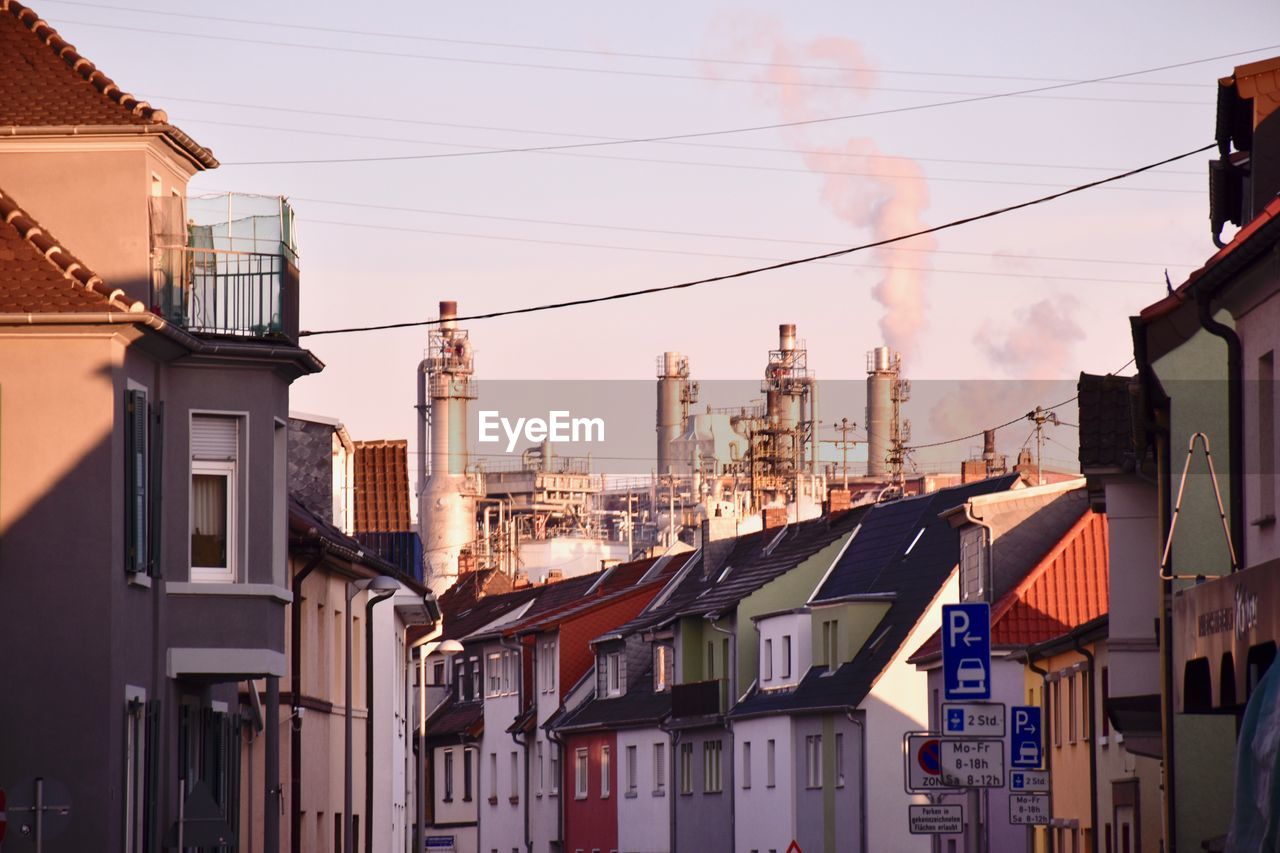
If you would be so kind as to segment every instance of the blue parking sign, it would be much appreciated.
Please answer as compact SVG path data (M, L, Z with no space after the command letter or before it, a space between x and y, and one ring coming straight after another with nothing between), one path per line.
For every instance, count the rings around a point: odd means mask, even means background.
M1042 719L1041 708L1037 706L1012 706L1011 711L1012 715L1011 738L1011 767L1035 769L1042 765Z
M990 607L986 602L942 605L942 653L944 676L944 699L949 700L987 700L991 698Z

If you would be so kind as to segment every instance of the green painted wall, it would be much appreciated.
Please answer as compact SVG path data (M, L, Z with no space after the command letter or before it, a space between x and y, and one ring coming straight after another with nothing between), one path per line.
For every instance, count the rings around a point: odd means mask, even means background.
M692 683L706 680L705 669L705 634L711 630L704 626L704 620L700 617L682 617L679 622L678 642L680 646L681 663L682 671L677 683Z
M824 622L835 620L839 621L838 636L838 659L840 664L850 661L870 638L871 634L891 607L890 602L866 601L857 601L813 608L811 613L812 627L812 660L816 663L823 661L823 640L822 631Z
M752 617L802 606L812 594L853 533L849 533L814 554L791 570L774 579L740 601L736 612L737 638L737 676L736 691L740 696L755 679L758 671L758 656L759 636L752 621Z

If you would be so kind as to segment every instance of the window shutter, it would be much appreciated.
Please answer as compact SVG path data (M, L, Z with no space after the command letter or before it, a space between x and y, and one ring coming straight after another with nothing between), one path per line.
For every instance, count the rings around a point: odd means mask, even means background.
M146 757L147 766L146 770L144 799L145 805L145 849L151 853L161 853L158 804L159 780L160 776L161 706L160 700L152 700L147 703L145 715Z
M150 558L147 571L154 577L162 577L160 558L162 525L161 520L163 469L164 402L157 401L152 410L153 417L151 427L150 495L151 499L149 517L150 538L149 545Z
M238 419L234 417L197 415L192 417L191 426L191 454L193 459L212 460L236 460L238 452Z
M149 561L148 557L149 533L147 523L149 505L148 484L147 424L148 418L147 396L145 391L131 390L126 393L126 414L125 435L127 450L126 468L127 500L126 508L127 525L126 571L136 573L145 571Z

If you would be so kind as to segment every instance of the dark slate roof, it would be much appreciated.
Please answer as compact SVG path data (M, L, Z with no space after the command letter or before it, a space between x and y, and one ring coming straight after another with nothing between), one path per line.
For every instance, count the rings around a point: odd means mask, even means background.
M977 495L1006 490L1018 480L1017 475L1007 475L875 507L864 516L861 530L837 563L815 600L838 598L846 595L880 593L893 595L891 606L857 655L828 676L826 667L813 667L793 690L762 692L755 688L729 715L735 717L798 712L857 706L868 694L876 678L890 662L958 563L959 553L958 532L939 514Z
M620 697L604 698L593 695L572 709L568 709L553 723L556 730L610 729L656 725L671 713L671 691L655 692L651 689L653 673L651 665L637 678L628 680L627 693Z
M866 511L865 506L792 524L784 528L772 528L739 537L722 563L708 576L703 555L679 581L676 589L659 605L651 608L612 632L610 636L624 636L663 624L682 615L727 610L770 581L785 573L853 529ZM780 534L781 538L767 554L766 549Z
M618 565L589 576L599 581L597 585L556 608L531 608L531 612L509 628L514 633L536 632L557 627L566 619L577 616L603 604L611 603L642 590L656 592L655 585L666 583L678 572L693 552L686 552L667 558L649 558Z
M1133 466L1135 452L1132 425L1132 411L1133 401L1129 391L1131 377L1081 373L1078 380L1079 409L1079 445L1078 456L1082 471L1100 468L1128 469Z
M452 587L439 599L443 620L443 632L439 639L458 639L479 630L495 620L528 602L540 591L541 587L532 587L477 598L470 584L464 580Z
M484 711L482 702L457 702L451 694L429 717L426 724L426 729L428 740L446 739L455 740L461 736L477 737L483 730L483 715Z

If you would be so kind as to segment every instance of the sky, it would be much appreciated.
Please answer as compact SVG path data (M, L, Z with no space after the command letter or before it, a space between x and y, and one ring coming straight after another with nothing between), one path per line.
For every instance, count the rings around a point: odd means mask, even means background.
M520 3L179 2L31 0L36 10L122 87L161 108L225 164L194 179L191 192L230 190L289 196L299 221L304 330L432 318L438 300L455 299L465 314L678 282L879 239L1019 202L1193 150L1213 141L1215 81L1238 64L1280 54L1280 7L1267 1L1236 4L1228 16L1208 4L1177 2L898 4L844 2ZM1165 294L1165 269L1175 285L1214 251L1207 221L1206 152L1114 185L883 249L664 295L469 324L481 380L650 380L661 351L681 350L701 379L756 379L782 322L796 323L820 379L861 379L869 349L886 342L904 353L904 373L916 382L990 381L972 395L911 412L919 441L977 430L1025 412L1029 381L1116 370L1131 357L1127 317ZM292 407L340 418L355 438L413 437L416 370L427 332L411 329L306 339L327 370L293 385ZM773 130L568 151L371 162L246 165L253 162L421 155L703 132L881 111L1136 71L1231 54L1239 55L1106 83Z

